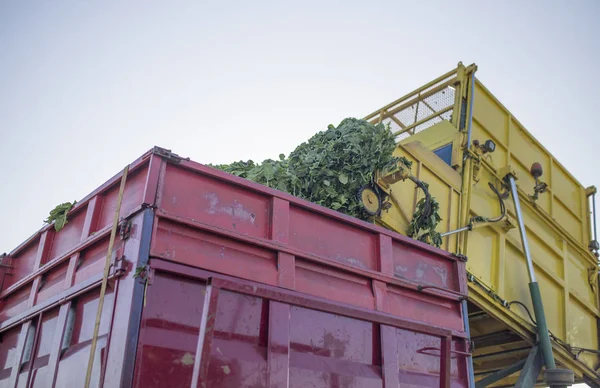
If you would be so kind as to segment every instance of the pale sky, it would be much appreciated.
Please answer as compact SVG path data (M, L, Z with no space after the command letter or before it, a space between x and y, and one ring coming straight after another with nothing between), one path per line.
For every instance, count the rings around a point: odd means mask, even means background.
M202 163L217 163L249 158L260 160L289 152L318 131L347 117L361 117L455 67L458 62L478 64L477 77L496 95L546 148L585 186L600 185L598 158L600 87L597 71L600 60L600 1L511 1L493 2L467 1L302 1L143 2L7 1L0 3L0 125L3 159L0 168L2 183L0 210L4 220L0 226L0 252L8 252L42 226L44 217L59 203L82 198L155 144Z

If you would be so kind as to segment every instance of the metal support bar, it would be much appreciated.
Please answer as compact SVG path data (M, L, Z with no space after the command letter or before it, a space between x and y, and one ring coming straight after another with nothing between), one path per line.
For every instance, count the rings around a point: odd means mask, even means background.
M464 300L461 302L461 306L463 317L464 328L470 342L470 330L468 314L468 309L467 302L468 301ZM465 361L467 364L467 368L469 376L469 388L474 388L475 386L474 369L473 364L473 360L471 356L468 356Z
M520 234L522 243L526 258L529 277L531 283L535 283L536 279L530 252L525 228L523 220L517 188L514 177L512 175L508 175L508 178L513 199L516 214L519 226Z
M600 388L600 384L594 381L586 375L584 375L584 380L585 384L592 388Z
M467 226L454 230L450 231L440 234L441 237L443 237L458 233L465 231L471 230L472 228L472 226Z
M530 252L519 199L518 192L514 176L510 174L507 177L509 182L514 204L516 216L518 221L523 248L525 253L530 281L529 286L532 302L534 309L534 313L537 325L537 329L540 341L539 343L544 359L544 363L547 369L556 369L548 330L539 286L536 280L533 264Z
M512 330L503 330L499 331L474 337L471 338L477 348L483 348L495 346L500 345L505 345L514 343L518 343L524 340L519 336Z
M593 218L593 226L594 240L597 241L598 241L597 237L597 233L596 216L597 216L596 209L596 203L595 199L596 197L596 193L594 193L592 197Z
M524 366L515 385L515 388L532 388L536 385L537 379L541 371L543 364L543 358L542 351L541 353L536 345L531 350L528 356Z
M598 239L597 234L596 215L597 217L596 208L596 203L595 199L596 195L596 191L594 191L592 195L592 213L593 229L593 233L594 239L592 244L594 245L592 247L597 253L598 249Z
M523 369L524 365L526 364L526 360L522 360L506 368L499 371L493 373L478 381L475 385L476 388L484 388L513 374Z

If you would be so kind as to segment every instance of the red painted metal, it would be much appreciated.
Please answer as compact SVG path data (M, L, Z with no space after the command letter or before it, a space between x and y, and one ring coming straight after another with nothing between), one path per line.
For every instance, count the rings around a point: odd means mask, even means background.
M460 300L466 296L465 264L448 253L380 228L251 182L181 158L162 149L154 149L131 164L123 201L121 219L131 222L127 233L117 239L102 318L92 381L103 386L140 387L390 387L409 386L468 387L466 340ZM47 225L2 260L0 298L0 387L17 386L47 387L80 386L84 380L107 246L120 180L119 173L72 208L67 225L59 233ZM145 267L141 277L133 277L137 267Z

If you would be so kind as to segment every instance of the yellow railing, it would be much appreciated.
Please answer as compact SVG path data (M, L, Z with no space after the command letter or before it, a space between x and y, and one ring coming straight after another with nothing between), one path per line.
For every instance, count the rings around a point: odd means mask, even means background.
M465 74L467 70L460 62L457 68L439 77L419 88L368 115L364 119L372 123L383 123L389 126L399 141L424 130L443 120L449 121L457 128L463 128L464 112L463 105L467 103L464 101L465 89Z

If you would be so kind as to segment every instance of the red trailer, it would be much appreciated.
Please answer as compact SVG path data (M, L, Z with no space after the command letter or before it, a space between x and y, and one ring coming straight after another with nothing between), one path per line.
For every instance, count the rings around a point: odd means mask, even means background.
M463 306L468 289L464 261L446 252L389 231L183 158L155 147L72 208L66 226L57 232L52 224L45 227L2 259L0 273L0 387L84 387L89 368L90 387L467 387L473 385L470 369L470 347ZM104 273L107 255L111 265Z

